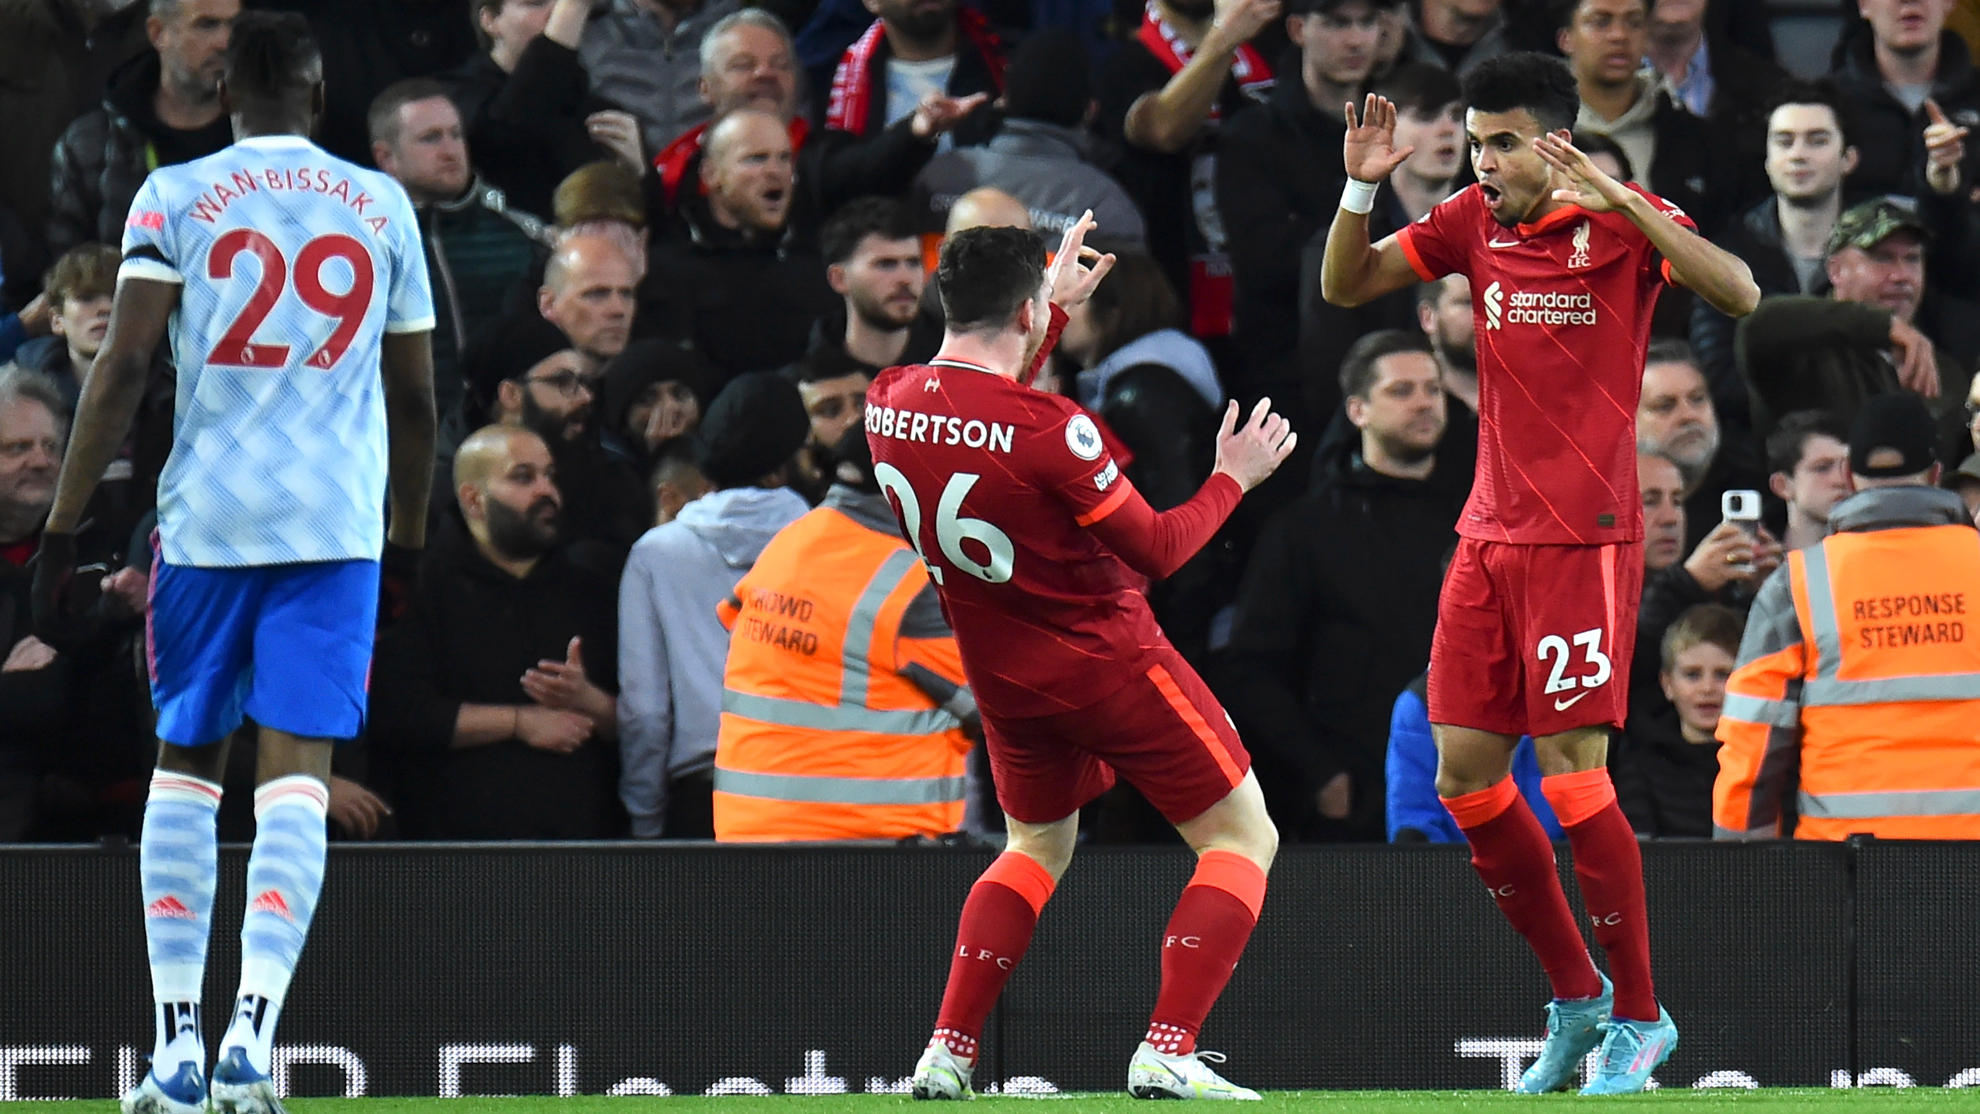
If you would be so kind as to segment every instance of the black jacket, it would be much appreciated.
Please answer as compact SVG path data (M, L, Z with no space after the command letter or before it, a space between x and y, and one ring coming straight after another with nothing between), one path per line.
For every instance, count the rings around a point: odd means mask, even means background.
M1298 53L1290 53L1278 66L1279 79L1266 103L1241 112L1225 126L1218 141L1215 188L1234 275L1235 339L1241 366L1232 391L1242 400L1300 376L1291 359L1300 337L1302 249L1331 226L1346 175L1342 159L1343 124L1338 109L1328 114L1315 107L1299 74Z
M1275 775L1267 789L1288 828L1324 837L1380 841L1384 838L1384 770L1392 703L1428 661L1444 559L1456 540L1455 528L1469 485L1469 472L1441 464L1427 482L1397 479L1374 472L1360 462L1357 442L1335 457L1330 479L1274 517L1255 547L1241 587L1220 690L1247 743ZM1353 812L1344 824L1319 822L1314 796L1321 787L1343 770L1353 782Z
M160 81L160 58L149 50L130 61L113 76L100 107L71 122L52 154L50 215L47 236L53 258L84 242L120 245L131 202L152 168L189 161L220 151L233 143L231 123L224 115L204 128L188 131L170 128L157 119L152 102Z
M1853 141L1859 152L1859 163L1847 183L1859 195L1891 194L1922 196L1930 191L1924 185L1926 154L1923 133L1930 120L1924 108L1912 113L1889 91L1875 62L1873 37L1866 31L1845 45L1842 67L1833 77L1853 110ZM1980 123L1980 70L1976 70L1964 41L1949 30L1941 35L1939 69L1930 95L1954 123L1970 127ZM1980 144L1967 144L1962 177L1968 189L1980 180Z
M1719 769L1718 743L1692 744L1683 738L1675 707L1668 702L1649 714L1631 713L1626 733L1626 746L1611 767L1618 803L1638 837L1711 839L1713 835L1712 810L1713 789Z
M650 272L642 287L638 317L656 334L693 343L730 378L750 372L776 370L806 354L816 321L843 303L826 282L824 261L802 245L790 224L781 235L753 235L723 227L715 221L705 198L691 194L681 212L682 220L652 252Z
M570 755L555 755L512 739L473 748L450 747L461 704L528 705L520 677L541 660L564 660L570 639L581 637L586 675L607 692L617 692L616 590L610 581L576 565L561 552L544 557L526 578L517 579L483 558L457 516L448 515L422 564L410 612L378 640L370 694L370 737L381 790L392 798L407 837L438 839L596 839L623 835L626 821L617 797L617 746L594 736Z
M469 152L476 169L518 209L549 218L556 186L571 172L588 163L610 157L608 152L590 138L584 119L592 113L617 107L590 93L590 82L576 52L540 35L524 49L512 74L503 72L484 52L443 77L462 118Z
M439 75L460 66L479 51L474 13L476 6L468 0L262 0L253 7L299 12L309 20L313 35L321 50L327 102L315 139L329 153L362 166L372 166L366 114L377 94L401 79Z

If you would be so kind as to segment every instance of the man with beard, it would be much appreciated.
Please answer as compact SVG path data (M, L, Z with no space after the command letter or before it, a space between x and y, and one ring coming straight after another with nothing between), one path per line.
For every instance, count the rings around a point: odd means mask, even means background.
M51 253L58 255L85 241L119 244L131 202L150 170L191 161L227 148L234 140L231 124L223 111L219 93L231 25L241 8L240 0L151 0L145 32L153 49L129 62L111 77L101 107L74 120L53 150L51 176L51 210L46 231Z
M1380 842L1386 837L1384 775L1391 706L1428 660L1443 565L1471 479L1469 471L1441 468L1437 451L1448 413L1438 365L1422 336L1388 329L1361 338L1342 361L1341 390L1359 442L1341 445L1320 485L1272 519L1254 549L1239 597L1222 694L1261 765L1271 764L1279 776L1260 778L1283 796L1270 803L1291 836L1312 840Z
M1475 420L1479 404L1479 391L1476 355L1476 330L1469 279L1456 273L1420 285L1417 289L1417 312L1419 325L1429 340L1442 373L1447 403L1456 403Z
M1636 421L1639 451L1669 457L1681 470L1685 487L1685 511L1689 527L1685 543L1687 550L1697 545L1721 521L1721 496L1728 490L1763 490L1767 487L1761 466L1748 442L1722 439L1709 387L1687 343L1678 339L1654 340L1648 348Z
M468 383L467 425L489 422L533 432L551 448L563 485L563 537L568 541L592 540L606 543L619 558L644 527L652 511L638 473L607 458L593 424L594 404L601 381L577 343L554 325L526 312L496 322L463 354L463 370ZM578 299L578 310L566 317L583 320L584 336L595 344L605 326L597 327L598 305ZM436 467L436 491L450 494L457 480Z
M828 285L843 298L843 327L833 313L819 320L809 353L785 372L796 383L811 423L811 434L799 456L797 485L812 502L823 497L829 481L827 461L840 436L863 416L866 389L876 375L887 367L922 362L934 355L942 334L941 318L921 303L926 280L920 243L912 231L904 208L892 199L862 197L835 214L819 235Z
M550 447L533 430L490 425L467 437L453 463L459 516L449 519L423 561L410 612L380 637L370 693L370 731L375 753L407 837L436 839L598 839L622 835L625 819L616 799L617 641L611 582L567 559L559 545L560 499Z
M667 335L693 343L729 376L784 367L805 354L817 319L837 306L818 257L797 244L790 225L795 185L795 160L789 132L777 115L745 108L726 116L710 129L700 165L702 191L683 202L680 222L652 253L653 276L641 289L659 301L640 308Z

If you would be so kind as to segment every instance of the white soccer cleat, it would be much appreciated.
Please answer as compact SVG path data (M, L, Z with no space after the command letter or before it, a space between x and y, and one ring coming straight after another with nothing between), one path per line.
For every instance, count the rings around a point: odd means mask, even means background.
M1128 1073L1128 1091L1135 1099L1196 1099L1258 1101L1262 1097L1255 1091L1230 1083L1210 1067L1209 1063L1223 1063L1226 1058L1220 1053L1199 1050L1188 1054L1172 1055L1161 1052L1144 1040L1138 1047L1130 1063Z
M207 1089L196 1062L187 1061L179 1064L178 1069L170 1078L162 1078L156 1073L156 1064L140 1082L121 1098L121 1114L207 1114Z
M210 1087L212 1114L287 1114L277 1096L270 1078L252 1067L247 1060L245 1049L237 1046L230 1048L214 1069Z
M945 1042L938 1040L931 1043L921 1056L912 1079L911 1093L916 1100L969 1100L975 1097L971 1087L972 1065L966 1063L956 1056Z

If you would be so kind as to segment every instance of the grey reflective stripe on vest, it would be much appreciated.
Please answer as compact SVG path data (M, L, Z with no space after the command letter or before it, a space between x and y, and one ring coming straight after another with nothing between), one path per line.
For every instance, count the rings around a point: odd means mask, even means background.
M1841 680L1810 681L1805 685L1803 703L1807 706L1840 706L1916 702L1980 700L1980 674L1967 673L1883 678L1851 681Z
M1818 544L1803 550L1805 575L1804 585L1808 601L1811 632L1817 655L1817 668L1810 681L1828 681L1836 679L1841 657L1841 637L1836 614L1825 546Z
M1721 715L1742 722L1762 724L1785 728L1793 728L1799 725L1799 709L1796 704L1731 693L1726 693Z
M1817 671L1807 680L1801 699L1802 707L1872 705L1893 703L1980 700L1980 674L1963 673L1846 680L1838 678L1841 654L1841 636L1825 548L1819 545L1803 550L1810 626L1817 653ZM1743 698L1728 697L1725 714L1731 714L1734 700ZM1736 715L1752 722L1753 716ZM1888 815L1880 812L1860 815Z
M884 779L848 778L756 773L718 769L714 770L714 789L718 792L790 802L862 805L917 805L960 802L965 794L965 779L960 777Z
M840 703L842 707L866 705L871 671L870 656L880 608L904 578L914 571L919 559L912 550L903 548L895 551L882 563L860 595L851 613L842 647L843 668Z
M1771 840L1776 838L1776 830L1773 825L1744 831L1727 828L1714 824L1714 839L1721 841L1754 841Z
M1861 819L1915 816L1963 816L1980 815L1980 789L1942 789L1894 791L1814 794L1803 792L1799 794L1800 814L1805 818Z
M880 610L887 599L907 577L918 574L919 560L912 550L904 548L892 552L881 564L859 596L849 618L841 653L843 658L840 702L835 706L724 689L722 710L768 724L818 731L849 731L908 736L937 734L959 727L960 719L943 708L923 710L886 710L867 707L871 670L870 656ZM730 771L731 776L771 777L776 775L738 775ZM798 781L837 780L798 777Z
M724 711L769 724L817 731L853 731L895 735L929 735L941 733L959 725L959 720L943 709L913 710L879 710L856 706L826 706L803 701L738 692L725 688L722 705Z

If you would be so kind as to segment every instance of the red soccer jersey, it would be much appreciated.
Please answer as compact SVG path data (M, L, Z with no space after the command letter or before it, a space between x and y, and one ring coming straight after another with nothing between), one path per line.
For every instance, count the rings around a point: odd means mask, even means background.
M1037 391L974 365L940 359L931 364L890 368L868 390L865 422L878 479L934 577L976 699L985 710L1010 719L1049 715L1092 705L1138 674L1132 667L1148 650L1167 644L1140 589L1144 581L1086 528L1120 510L1134 492L1093 421L1070 399Z
M1396 235L1411 266L1426 282L1453 273L1466 274L1472 285L1480 398L1478 457L1474 487L1457 529L1462 536L1505 543L1595 545L1642 539L1641 506L1637 484L1635 420L1652 311L1669 271L1647 236L1624 215L1567 207L1509 229L1489 215L1476 185L1453 196ZM1668 218L1696 229L1682 210L1632 185Z

